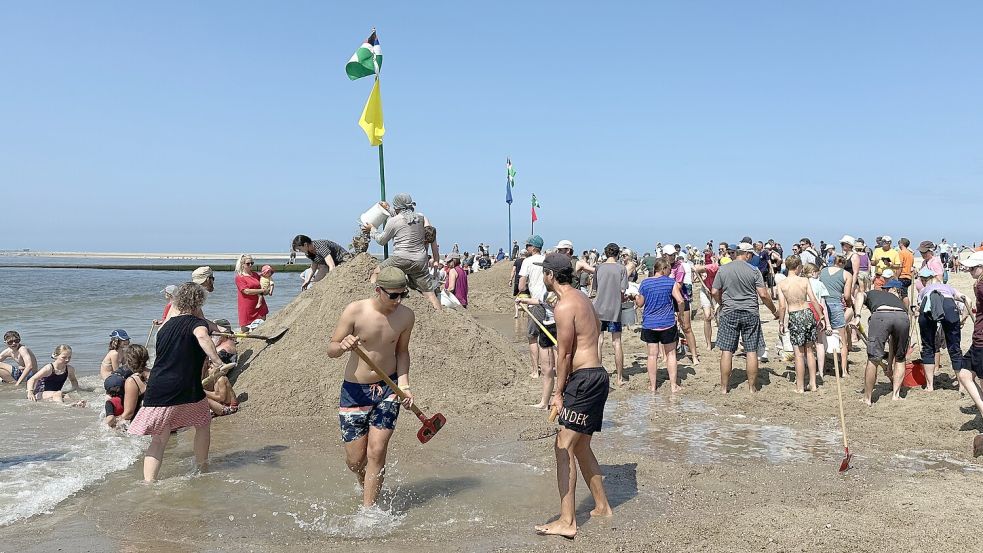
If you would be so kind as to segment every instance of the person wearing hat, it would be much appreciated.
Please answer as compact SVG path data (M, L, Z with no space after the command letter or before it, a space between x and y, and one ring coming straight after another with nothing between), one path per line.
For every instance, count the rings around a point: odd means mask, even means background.
M335 270L338 265L352 259L352 254L339 244L330 240L312 240L308 235L296 235L291 242L291 251L302 253L311 261L310 272L302 283L301 289L306 290L311 283L320 281L331 271Z
M940 260L935 254L936 245L931 240L926 240L921 242L918 248L922 258L922 262L920 266L919 270L926 268L930 269L935 276L932 281L941 283L944 272L944 268ZM920 278L916 283L916 291L920 292L922 288L922 282Z
M191 281L203 287L206 292L214 292L214 278L212 269L208 266L203 266L193 270Z
M895 274L892 269L888 268L889 269L884 269L882 273L874 278L872 286L875 289L882 289L884 284L888 281L895 279Z
M845 235L841 238L840 243L842 250L842 254L845 258L846 262L843 268L845 270L856 278L858 277L861 271L860 268L860 262L857 251L855 249L856 239L849 235Z
M446 268L447 276L444 286L445 293L452 294L457 300L463 308L467 308L468 304L468 278L467 274L461 266L461 257L459 253L452 253L447 256Z
M983 306L983 262L983 252L974 252L968 258L961 261L961 265L969 270L970 276L974 279L973 288L976 301L975 317L970 347L963 357L960 370L956 373L960 383L973 400L979 412L983 415L983 400L976 382L976 378L983 379ZM978 456L983 453L983 433L974 437L974 455Z
M882 289L873 289L866 293L863 307L867 307L871 314L868 321L867 358L864 385L864 402L869 406L873 404L872 394L877 378L877 366L881 363L887 348L888 357L887 368L894 368L891 378L893 391L892 400L902 400L900 392L905 370L905 358L909 343L910 320L904 303L900 294L903 284L895 279L885 283Z
M682 303L675 303L675 310L678 315L679 328L688 344L693 367L698 366L700 362L697 342L691 325L692 308L691 304L692 298L692 266L687 266L675 244L668 244L662 249L670 269L670 274L674 281L679 284L681 294L683 299ZM691 280L687 284L685 280Z
M717 346L721 352L720 363L721 393L730 393L729 383L734 354L737 350L739 341L743 342L745 351L749 353L746 357L747 376L750 390L754 394L757 390L758 356L750 353L766 349L759 314L759 301L764 302L777 320L778 311L766 287L760 271L749 263L753 253L753 246L749 243L741 243L738 247L737 259L745 263L731 263L721 266L712 285L713 298L721 305L718 320Z
M547 288L559 297L555 308L558 357L556 390L548 403L558 414L561 427L557 435L554 448L557 466L557 482L560 499L560 515L555 521L535 526L537 533L573 538L577 532L575 491L578 478L577 469L578 465L593 498L594 508L590 515L601 517L611 516L612 511L605 492L601 468L591 448L592 435L602 429L603 413L610 386L608 371L602 366L598 346L600 322L590 301L574 287L574 273L569 257L561 253L551 253L540 262Z
M109 399L105 402L105 415L104 422L110 427L116 427L121 423L131 421L139 410L146 390L146 383L151 372L148 367L149 353L144 346L137 344L131 344L121 350L121 366L112 372L104 381L104 388Z
M158 326L167 320L172 303L173 295L177 288L177 285L167 285L161 292L164 296L166 303L163 309L162 317L153 321L153 326Z
M926 390L933 391L937 352L941 351L941 346L938 342L938 332L940 327L956 375L961 367L962 353L960 344L961 332L960 310L955 302L962 302L968 309L968 298L949 285L935 281L935 272L927 267L923 267L918 274L922 287L918 295L918 323L921 340L921 356L926 378Z
M381 268L376 277L374 292L371 297L350 303L343 311L330 339L327 354L331 359L350 353L341 387L339 406L339 420L348 468L354 473L363 490L363 505L367 507L375 505L383 483L388 445L395 427L401 403L408 408L414 403L409 380L410 363L409 342L415 319L413 311L401 303L409 294L409 278L399 267L387 266ZM378 368L386 372L408 398L400 401L393 391L353 350L363 347Z
M436 240L428 240L430 233L435 239L435 232L428 218L415 210L416 204L409 194L401 193L394 196L391 208L393 214L387 221L382 231L376 231L371 224L364 225L362 229L381 245L386 245L392 239L393 247L389 258L381 262L370 278L370 282L376 282L377 277L382 268L393 267L400 269L407 277L409 287L421 293L437 311L442 309L435 292L438 288L429 270L431 263L436 264L440 258Z
M871 265L871 253L865 242L862 238L857 238L854 243L854 250L858 264L858 273L855 273L856 279L859 284L859 291L864 293L870 289L872 284Z
M835 245L831 244L828 244L825 249L824 252L825 265L828 267L835 265L836 254L835 249Z
M108 351L100 365L100 377L104 382L111 373L119 368L120 364L120 351L130 344L130 338L124 329L116 329L111 332Z
M546 257L541 253L545 241L538 235L532 235L526 239L526 250L527 256L520 269L519 291L528 291L528 297L521 294L515 298L515 303L528 305L531 316L527 329L527 335L532 365L531 378L538 373L542 381L542 394L539 402L532 406L546 411L553 385L555 361L553 343L536 322L537 320L555 337L555 329L552 308L547 301L548 290L545 284L542 263Z
M596 267L595 277L596 293L593 301L594 309L601 322L598 345L599 351L603 352L604 332L610 333L615 359L615 376L616 385L620 387L624 382L623 372L624 362L621 315L623 302L628 286L628 275L626 267L617 261L620 249L616 243L609 243L604 249L607 259Z
M880 276L884 271L889 269L894 273L898 273L901 269L901 265L899 252L892 247L892 236L883 236L880 240L880 244L878 248L874 250L873 257L875 264L875 275Z
M564 254L571 258L575 276L578 276L584 272L591 274L595 273L595 267L591 266L587 260L578 258L574 256L574 247L572 242L568 240L560 240L555 247L554 251Z

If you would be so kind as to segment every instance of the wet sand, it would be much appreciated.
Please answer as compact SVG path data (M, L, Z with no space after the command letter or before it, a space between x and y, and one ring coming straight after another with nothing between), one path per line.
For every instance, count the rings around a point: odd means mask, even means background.
M610 520L590 520L592 501L582 481L578 485L579 536L573 541L535 535L531 526L555 518L558 506L551 439L518 441L523 430L544 426L544 414L524 407L538 398L539 382L522 376L504 414L477 403L456 417L426 446L415 441L416 420L403 416L391 447L385 503L399 518L371 522L354 514L359 501L353 478L345 467L335 419L311 420L276 418L266 424L238 415L215 421L209 474L188 477L192 433L183 433L167 452L160 484L141 485L139 463L60 504L52 513L3 528L0 551L107 551L327 551L353 547L373 551L558 551L881 551L887 542L903 550L942 550L976 543L975 491L983 481L983 465L971 457L970 442L983 426L969 399L950 386L948 360L936 381L943 389L930 393L912 388L903 402L892 402L882 375L872 409L860 403L863 352L851 353L851 374L844 379L844 400L854 468L842 475L836 473L842 454L834 381L827 376L818 392L795 395L784 364L773 356L761 372L762 392L751 398L744 383L729 395L720 395L717 351L705 352L700 367L682 366L684 391L671 397L662 368L658 392L648 393L644 349L636 331L625 331L627 385L610 393L604 430L593 439L615 515ZM503 334L522 353L524 321L499 313L475 313L481 322ZM743 359L736 359L732 383L744 380ZM769 343L774 345L777 323L764 324ZM969 278L958 274L956 286L968 292ZM121 520L143 520L137 533ZM694 321L695 332L702 346L702 321ZM605 364L612 369L611 348L606 347ZM453 387L453 367L447 385Z

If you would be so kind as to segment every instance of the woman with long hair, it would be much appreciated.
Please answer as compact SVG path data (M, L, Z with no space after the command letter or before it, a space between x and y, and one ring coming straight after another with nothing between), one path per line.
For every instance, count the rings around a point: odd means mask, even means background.
M260 274L254 270L254 260L250 254L242 254L237 261L235 268L235 282L238 292L238 308L239 322L242 332L248 332L248 325L257 320L264 319L268 315L269 309L265 301L258 305L256 296L263 296L269 293L260 285Z

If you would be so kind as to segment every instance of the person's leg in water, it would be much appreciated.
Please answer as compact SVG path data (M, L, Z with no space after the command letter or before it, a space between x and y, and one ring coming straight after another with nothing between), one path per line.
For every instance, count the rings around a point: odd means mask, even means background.
M659 356L661 349L661 345L657 343L646 343L647 353L647 357L646 364L649 381L649 388L651 392L656 391L657 381L657 375L659 360Z
M363 497L367 462L368 432L353 441L344 443L346 463L347 467L355 474L359 485L363 488Z
M582 435L574 451L581 474L590 490L595 506L590 512L591 517L612 517L612 510L608 501L603 483L603 476L598 462L591 448L592 435Z
M16 381L13 377L13 366L5 363L0 362L0 380L4 383L12 383Z
M144 480L147 482L152 482L156 480L159 472L162 461L165 448L170 437L170 433L158 434L152 436L151 442L145 454L143 468Z
M573 538L577 532L575 494L577 479L577 459L576 455L580 440L589 437L566 428L561 428L555 440L554 449L557 465L557 482L560 499L560 511L559 518L553 522L534 527L538 533L548 535L558 535L569 538ZM599 470L595 477L600 480Z
M204 425L195 427L194 450L196 470L200 472L205 472L208 468L208 454L210 446L210 422Z
M672 394L679 391L683 388L678 382L678 376L677 372L678 366L678 362L676 352L678 341L673 341L672 343L666 344L657 344L661 349L666 358L668 377L670 384L670 390Z
M393 434L393 430L370 426L366 439L367 445L365 455L365 462L361 480L363 487L363 506L368 507L374 505L382 488L389 440Z

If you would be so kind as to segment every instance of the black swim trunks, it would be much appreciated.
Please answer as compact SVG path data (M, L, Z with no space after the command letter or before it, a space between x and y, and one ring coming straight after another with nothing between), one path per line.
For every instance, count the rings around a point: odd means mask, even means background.
M601 430L604 409L609 389L609 375L604 367L577 369L568 378L563 393L563 406L559 415L559 422L566 428L582 434L590 435Z

